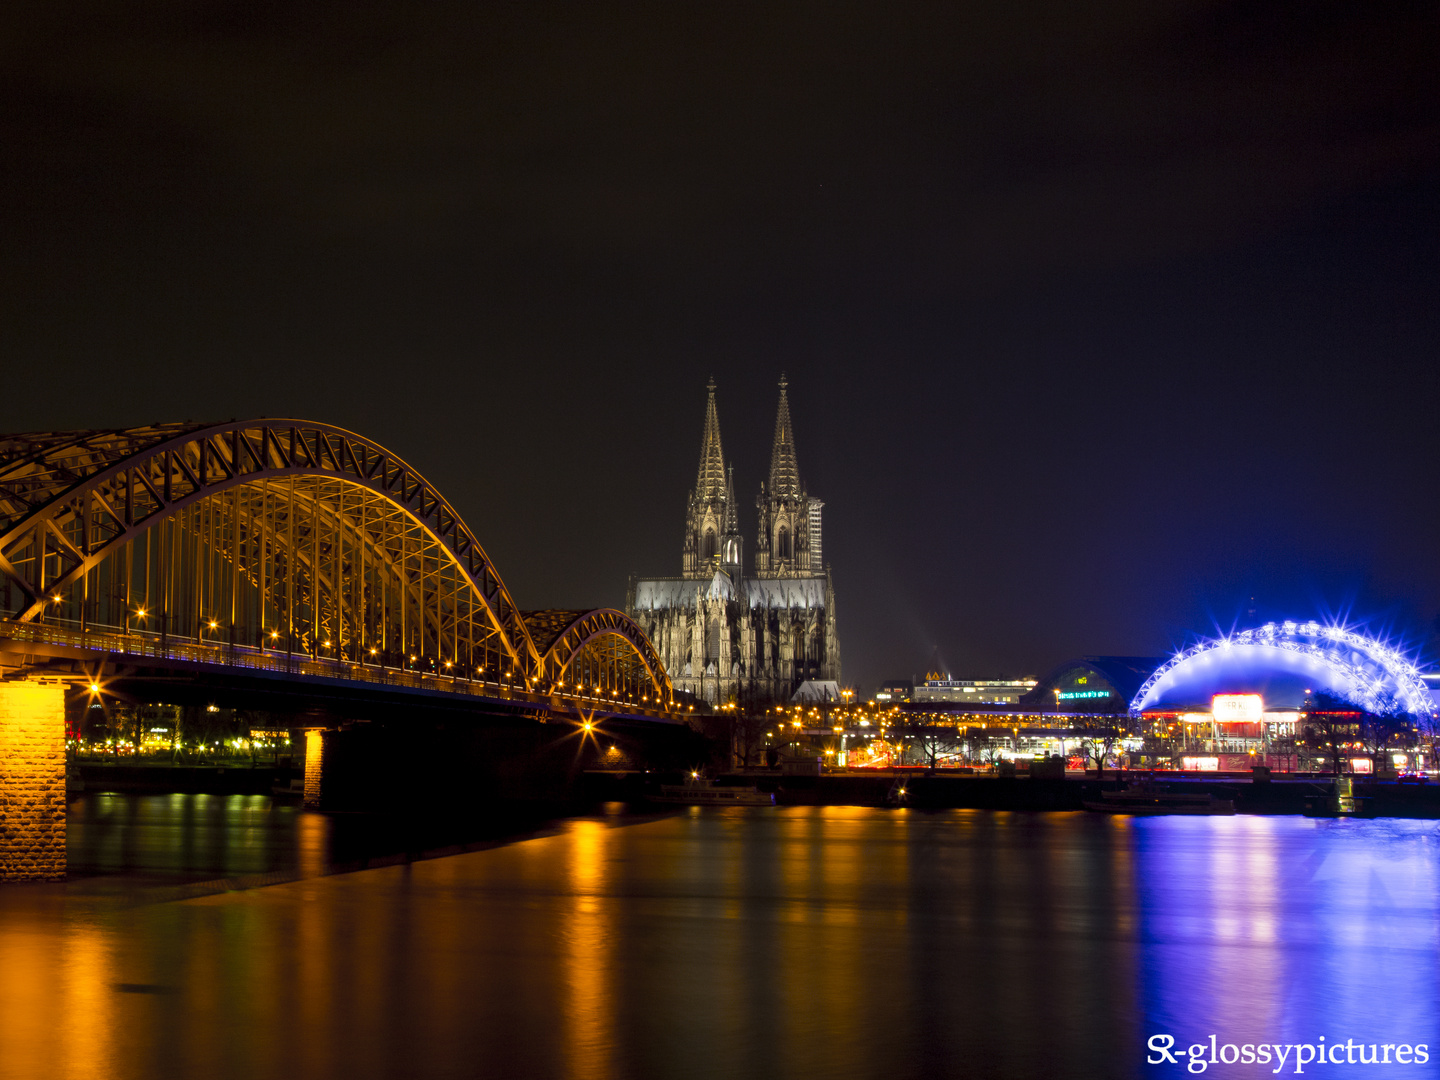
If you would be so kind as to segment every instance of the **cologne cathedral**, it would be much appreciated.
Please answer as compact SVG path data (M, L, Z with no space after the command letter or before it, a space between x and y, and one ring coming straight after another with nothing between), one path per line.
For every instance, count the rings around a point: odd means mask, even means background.
M840 668L833 583L822 559L822 502L807 492L801 482L785 382L782 376L768 484L761 482L757 504L759 515L752 573L746 575L733 472L724 462L713 378L710 382L696 486L689 494L683 539L681 577L631 578L625 612L648 633L677 689L717 706L734 703L747 707L810 698L836 698L839 692Z

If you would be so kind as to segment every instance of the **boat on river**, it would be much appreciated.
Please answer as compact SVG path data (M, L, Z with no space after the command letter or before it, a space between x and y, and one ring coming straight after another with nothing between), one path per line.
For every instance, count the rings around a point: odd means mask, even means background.
M1162 791L1151 781L1140 781L1124 789L1101 791L1099 800L1084 800L1081 804L1088 810L1107 813L1139 815L1176 814L1232 815L1236 812L1233 800L1217 798L1209 792L1182 792Z
M726 806L774 806L774 793L759 791L757 787L720 786L709 780L693 776L686 783L677 785L661 785L657 793L647 795L651 802L683 805Z

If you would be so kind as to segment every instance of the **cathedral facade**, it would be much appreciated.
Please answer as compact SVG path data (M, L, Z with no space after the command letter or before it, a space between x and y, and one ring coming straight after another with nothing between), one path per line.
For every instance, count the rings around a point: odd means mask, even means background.
M716 706L734 703L745 707L788 702L795 696L835 697L839 693L840 667L833 583L822 556L822 502L807 492L801 482L785 382L782 376L768 484L762 481L757 500L758 522L752 572L747 575L732 470L724 461L713 379L709 385L697 481L688 498L679 577L631 578L625 612L645 629L676 687Z

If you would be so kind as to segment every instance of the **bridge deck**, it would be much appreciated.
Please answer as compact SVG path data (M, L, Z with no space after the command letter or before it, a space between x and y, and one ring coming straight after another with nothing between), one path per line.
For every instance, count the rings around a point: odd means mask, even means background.
M491 701L520 703L564 711L576 708L674 722L681 714L617 695L541 693L503 680L489 680L405 670L380 665L317 657L235 644L202 642L189 639L162 638L158 634L103 627L66 627L53 624L0 620L0 653L25 653L30 645L41 655L65 656L73 659L123 657L146 661L236 669L258 674L266 673L421 692L459 695Z

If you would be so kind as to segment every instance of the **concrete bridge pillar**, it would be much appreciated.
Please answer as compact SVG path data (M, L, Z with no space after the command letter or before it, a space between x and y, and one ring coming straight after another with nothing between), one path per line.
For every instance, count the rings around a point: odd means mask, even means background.
M32 881L63 880L66 873L66 785L64 684L57 679L33 678L0 683L0 881Z

